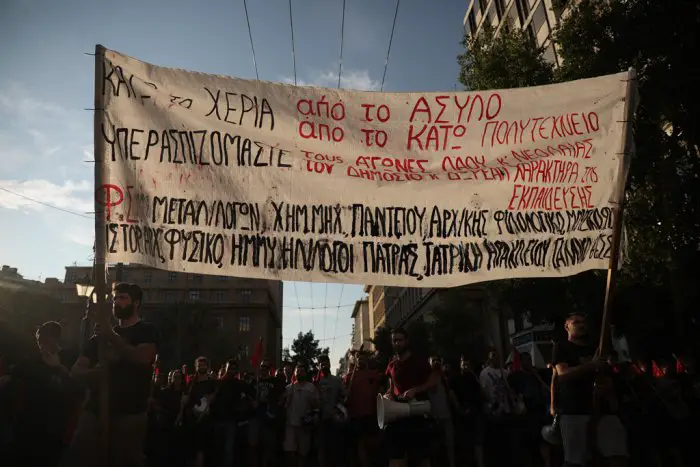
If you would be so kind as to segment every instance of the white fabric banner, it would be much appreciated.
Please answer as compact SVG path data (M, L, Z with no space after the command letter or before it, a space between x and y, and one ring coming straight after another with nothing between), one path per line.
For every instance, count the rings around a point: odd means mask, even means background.
M623 182L626 73L542 87L478 92L384 93L314 88L239 79L159 67L107 50L97 72L96 92L104 113L96 126L95 155L106 182L95 189L98 201L106 208L106 261L133 262L173 271L259 278L425 287L447 287L503 278L564 276L607 267L611 250L613 204Z

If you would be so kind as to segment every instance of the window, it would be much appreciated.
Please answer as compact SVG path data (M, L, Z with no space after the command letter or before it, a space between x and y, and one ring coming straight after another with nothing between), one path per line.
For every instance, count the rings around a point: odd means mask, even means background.
M223 330L225 326L225 320L223 316L219 315L217 315L216 317L215 315L216 326L219 330Z
M143 275L143 283L146 284L150 284L152 281L152 272L150 271L145 271Z
M170 282L174 282L177 278L177 273L175 272L169 272L168 275L168 279Z
M230 278L227 276L219 276L218 279L219 281L224 282L229 281Z
M201 297L201 294L199 290L190 290L189 293L189 300L192 301L199 301Z
M238 346L238 352L239 360L246 359L249 355L249 349L247 345L242 344Z
M212 295L212 297L213 301L218 302L223 302L225 297L225 295L224 291L214 291Z
M524 25L529 16L530 10L529 3L528 5L528 0L516 0L516 6L521 26Z
M476 34L477 27L474 10L473 9L469 12L468 19L468 23L469 29L471 34Z
M239 320L239 331L242 332L249 332L250 330L250 317L240 317Z
M495 2L496 10L499 21L501 20L504 14L505 9L504 0L495 0Z
M486 11L486 9L488 2L488 0L479 0L480 11L481 11L483 15Z
M66 273L66 282L75 282L77 279L77 273L74 271L70 271Z
M240 292L243 303L248 303L251 301L252 291L253 290L247 289L242 289Z
M166 291L164 295L164 301L168 303L172 303L176 301L177 299L177 297L174 291Z
M192 276L192 280L196 282L200 282L201 283L203 279L203 276L200 274L195 274L193 275Z

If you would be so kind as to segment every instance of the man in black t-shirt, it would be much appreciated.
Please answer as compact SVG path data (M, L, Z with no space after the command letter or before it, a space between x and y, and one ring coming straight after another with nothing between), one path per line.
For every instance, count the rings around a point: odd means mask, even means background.
M38 352L21 361L14 368L10 369L8 375L21 391L22 407L13 428L14 434L12 445L14 452L10 455L9 465L40 465L48 467L59 464L64 450L64 443L76 403L80 401L80 388L69 376L69 371L63 364L59 344L62 330L59 323L51 321L41 325L36 333Z
M557 373L558 383L557 410L560 415L560 423L566 466L584 466L590 458L587 438L589 422L593 413L595 375L598 370L607 371L607 363L597 355L595 348L588 344L588 335L585 316L578 314L571 314L564 324L568 335L568 340L557 345L554 363ZM603 457L609 460L611 466L627 465L628 454L625 428L617 416L613 415L609 404L603 404L601 408L602 415L597 428L597 447Z
M109 367L110 450L111 466L143 466L143 446L147 428L147 413L152 381L152 366L156 357L159 338L156 327L140 320L140 307L143 294L141 288L134 284L121 283L114 286L113 314L119 324L111 329L103 330L96 327L96 335L89 340L84 351L73 366L72 373L75 377L87 379L90 395L74 438L74 445L79 458L78 465L87 467L99 464L100 458L99 425L100 369L98 357L98 343L102 333L106 333L108 344L107 358Z
M464 449L466 444L473 446L473 454L476 466L484 467L485 417L484 410L485 396L478 378L474 370L474 364L463 356L460 363L461 373L455 376L450 382L450 388L456 399L456 415L457 427L460 433L458 437L468 442L463 444L459 447Z
M226 363L222 377L218 382L217 388L210 401L212 418L218 433L223 436L222 451L222 465L233 465L238 426L247 419L254 396L250 385L241 379L237 373L237 362L232 359Z

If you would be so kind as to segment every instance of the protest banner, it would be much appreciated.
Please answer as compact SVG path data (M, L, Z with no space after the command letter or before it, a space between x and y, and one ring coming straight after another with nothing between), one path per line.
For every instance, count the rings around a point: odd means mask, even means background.
M543 87L472 92L386 93L314 88L232 78L155 66L107 49L97 60L95 144L97 203L103 210L105 261L137 263L174 271L281 280L299 280L422 287L447 287L503 278L567 276L591 269L608 269L611 250L614 207L622 195L625 179L624 147L628 72Z

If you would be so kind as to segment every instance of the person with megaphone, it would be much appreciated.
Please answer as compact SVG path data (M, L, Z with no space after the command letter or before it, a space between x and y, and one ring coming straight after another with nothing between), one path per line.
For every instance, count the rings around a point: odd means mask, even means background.
M432 433L430 420L426 417L430 412L431 407L428 392L439 383L441 373L432 371L427 357L417 355L410 350L408 332L399 328L392 331L392 342L395 354L385 371L389 379L389 386L386 394L377 400L377 415L379 426L385 430L387 445L390 457L389 467L405 467L409 458L417 465L424 467L430 466L430 444L429 439Z

